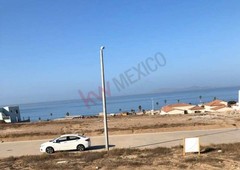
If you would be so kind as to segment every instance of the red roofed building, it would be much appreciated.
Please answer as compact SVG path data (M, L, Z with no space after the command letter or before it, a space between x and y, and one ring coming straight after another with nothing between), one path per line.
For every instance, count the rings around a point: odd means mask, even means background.
M205 112L205 108L197 105L193 107L188 110L188 113L201 113Z
M187 114L189 109L193 107L194 106L189 104L183 103L178 103L176 104L172 104L162 107L160 115L161 113L161 115L172 114Z
M210 112L221 111L228 111L232 109L227 106L227 102L220 100L214 100L210 102L205 104L204 106L206 111Z

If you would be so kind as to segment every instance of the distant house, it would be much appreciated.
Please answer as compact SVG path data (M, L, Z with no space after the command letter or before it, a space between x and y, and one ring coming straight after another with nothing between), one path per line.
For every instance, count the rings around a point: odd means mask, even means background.
M195 106L189 109L188 112L188 113L192 114L190 113L204 113L205 112L205 108L197 105L198 106Z
M173 114L188 114L188 110L194 106L189 104L183 103L178 103L176 104L172 104L162 107L160 115Z
M7 123L14 123L19 122L21 121L21 117L20 113L19 106L8 106L0 108L0 120L1 120Z
M212 111L221 112L227 112L235 110L234 109L230 107L222 106L219 106L215 107L211 109Z
M205 110L209 112L222 111L228 111L232 109L230 107L229 109L227 102L220 100L214 100L210 102L205 104L204 106Z
M181 110L173 108L169 106L165 106L163 107L162 108L160 114L161 115L166 115L169 114L167 115L178 114L184 114L184 110Z

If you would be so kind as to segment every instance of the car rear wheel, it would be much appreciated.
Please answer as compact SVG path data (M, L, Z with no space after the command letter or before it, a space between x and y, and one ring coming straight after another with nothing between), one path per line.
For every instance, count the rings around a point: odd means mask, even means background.
M54 149L51 147L47 147L46 149L46 153L50 154L54 153Z
M77 148L78 151L84 151L85 149L84 145L78 145Z

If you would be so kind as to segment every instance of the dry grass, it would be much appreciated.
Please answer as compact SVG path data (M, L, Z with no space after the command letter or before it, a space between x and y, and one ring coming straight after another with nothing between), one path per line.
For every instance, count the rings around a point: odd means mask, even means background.
M12 129L12 131L11 132L3 133L0 134L0 138L4 140L7 139L12 139L14 140L18 138L25 137L42 137L46 136L46 137L69 133L90 134L103 134L104 132L103 128L91 129L82 129L78 122L76 121L71 122L71 123L67 121L66 122L62 121L63 122L51 122L54 123L48 122L39 122L31 123L13 124L10 126L9 124L5 124L1 127L0 131L4 132L4 130L7 130ZM206 126L211 124L201 123L156 123L158 124L144 125L131 125L131 127L126 126L118 127L109 127L109 133L121 132L122 133L134 133L138 131L150 130L154 129L171 128L191 126ZM50 130L52 125L56 126L60 126L62 128L55 128L55 130ZM47 126L51 127L44 130L43 131L43 127L47 127ZM29 129L28 131L23 129ZM33 129L37 129L34 132ZM19 131L17 131L21 129L23 130ZM16 131L13 130L16 129Z
M231 120L239 119L240 115L237 117L232 117L214 116L215 119L208 115L170 115L162 116L158 115L152 116L148 116L132 116L120 117L122 116L110 117L108 118L109 134L113 135L118 134L143 133L165 131L185 130L204 129L222 128L228 127L232 127L233 121ZM103 120L101 117L97 118L92 118L86 119L66 120L56 121L38 122L22 123L10 124L2 123L0 127L0 138L4 141L29 140L47 138L51 138L61 134L68 133L83 133L89 136L99 135L103 133ZM235 124L240 126L239 122L236 120Z
M58 135L62 133L47 132L31 132L29 133L18 133L4 134L0 135L0 138L16 138L24 136L43 136L54 135Z
M66 152L62 152L51 155L44 154L37 156L33 156L11 157L4 159L0 160L0 169L62 169L96 169L96 167L107 170L114 169L197 169L201 170L210 169L235 169L240 168L240 143L231 144L213 145L204 147L207 152L200 155L194 154L187 154L184 158L182 155L182 148L181 146L170 148L165 148L161 147L152 149L113 149L108 152L104 151L98 152L84 152L80 153ZM208 148L216 148L214 149L206 149ZM218 152L219 149L223 152Z

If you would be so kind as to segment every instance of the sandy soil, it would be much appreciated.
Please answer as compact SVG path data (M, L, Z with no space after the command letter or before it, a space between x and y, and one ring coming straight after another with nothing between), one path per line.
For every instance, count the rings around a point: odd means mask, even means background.
M239 153L240 143L236 144L228 144L208 146L201 148L202 152L200 156L196 154L188 154L185 156L182 155L182 149L180 146L172 148L138 149L114 149L109 152L104 151L98 152L88 152L72 154L70 151L52 155L48 155L13 157L6 158L0 160L0 169L101 169L105 170L112 169L195 169L203 170L208 169L240 169ZM210 114L180 115L162 116L158 115L152 116L133 116L109 117L108 122L110 134L129 134L151 132L178 131L184 130L211 129L236 127L240 127L240 114L216 113ZM90 118L88 119L68 120L30 123L12 124L0 124L0 139L3 141L15 141L51 138L64 133L84 133L88 136L103 135L103 118Z
M142 116L121 116L109 117L108 120L109 134L127 134L138 133L159 132L174 131L189 130L210 129L236 127L240 126L240 114L218 113L211 113L211 114L177 115L170 115L162 116L158 115L150 116L146 115ZM47 139L55 137L62 134L69 133L75 133L84 134L88 136L95 136L103 134L103 117L97 118L88 118L82 119L64 120L58 121L40 122L28 123L6 124L0 124L0 140L5 141L15 141L26 140L43 139Z
M142 169L146 170L169 169L175 170L182 169L191 169L204 170L208 169L213 170L223 170L221 169L233 170L240 169L240 142L235 144L229 144L213 145L202 148L201 154L188 153L187 155L183 156L182 151L183 150L181 146L170 148L162 148L162 147L151 149L113 149L108 152L104 151L98 152L92 152L74 153L68 152L56 153L52 155L42 154L44 155L13 157L6 158L0 160L0 169L45 169L82 169L91 170L93 169L110 170L114 169L119 170L137 170Z

